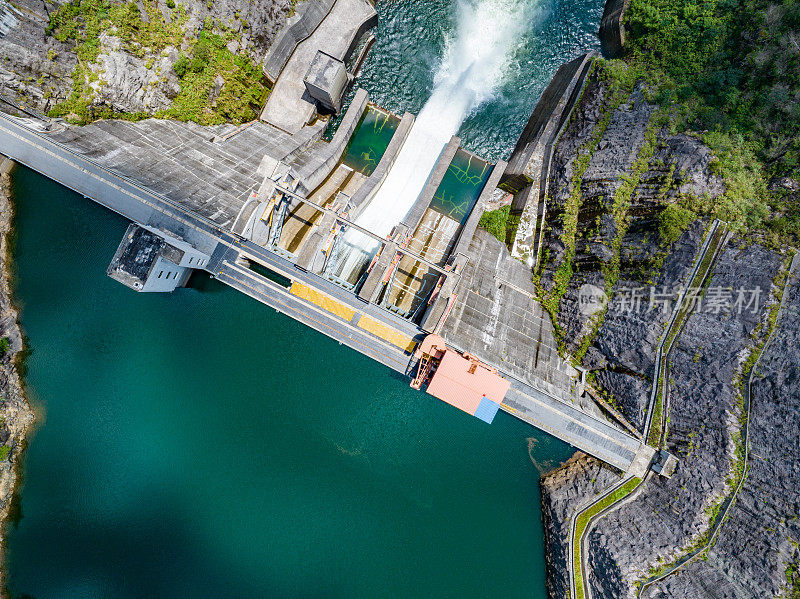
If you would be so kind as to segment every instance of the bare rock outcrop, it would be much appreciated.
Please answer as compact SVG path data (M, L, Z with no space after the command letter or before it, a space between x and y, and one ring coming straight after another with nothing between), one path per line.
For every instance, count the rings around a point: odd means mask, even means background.
M633 582L645 578L651 569L676 558L707 530L715 507L729 490L736 450L735 439L740 413L738 393L734 385L735 374L752 343L751 335L766 315L764 303L779 265L779 256L755 245L741 250L730 246L720 254L709 288L734 289L741 287L763 290L762 300L756 309L710 311L702 308L690 316L670 357L669 421L666 448L681 460L679 468L670 479L651 478L639 497L599 521L589 537L590 582L596 597L633 597ZM615 569L620 572L620 578L606 576Z
M712 152L696 137L655 129L655 142L648 141L657 107L649 102L641 87L616 106L610 105L612 95L607 84L595 75L587 84L584 95L555 150L551 170L541 280L544 291L554 290L558 273L568 258L564 237L568 210L576 209L577 228L574 238L574 257L571 263L572 275L564 295L560 298L556 319L567 352L574 353L582 344L587 345L583 366L594 371L598 381L634 425L642 426L644 389L649 386L655 347L669 315L668 311L630 309L621 296L635 290L633 301L647 305L650 286L660 291L673 290L684 283L702 241L703 224L695 221L677 240L667 244L659 237L659 218L663 210L683 197L716 197L725 191L721 179L712 172ZM579 290L585 283L610 291L611 300L602 325L579 309ZM616 197L637 167L636 183L625 202ZM617 280L606 280L612 270ZM645 158L644 168L635 164ZM618 205L624 203L621 217Z
M800 563L800 496L796 483L800 474L800 447L797 442L797 432L800 428L800 353L796 350L800 343L800 282L796 279L790 280L785 292L784 309L770 343L765 350L754 377L749 429L750 452L747 477L707 559L693 562L672 576L648 588L645 597L695 599L711 596L727 599L742 597L779 597L787 587L787 569Z
M549 597L569 597L568 547L570 520L576 511L582 504L617 480L617 476L599 461L578 451L571 459L542 479L541 486L543 522L546 534L547 585Z
M132 113L140 112L153 113L168 109L180 90L180 83L172 67L179 58L178 48L170 47L153 56L138 57L124 51L118 38L103 32L100 37L102 52L98 55L97 64L91 69L97 74L98 80L92 84L99 100L123 112Z

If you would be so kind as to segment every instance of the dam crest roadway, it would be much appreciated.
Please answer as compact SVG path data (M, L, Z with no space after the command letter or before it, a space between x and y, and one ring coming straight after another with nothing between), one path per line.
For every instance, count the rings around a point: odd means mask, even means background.
M454 135L435 158L435 164L405 217L384 237L359 224L359 218L385 182L415 125L413 114L394 115L370 103L366 91L357 89L331 141L322 140L322 125L316 120L290 132L262 119L239 127L228 125L209 127L153 119L142 122L100 121L78 128L32 115L25 119L0 112L0 147L5 155L124 216L132 222L109 266L108 275L135 290L168 292L186 283L193 270L204 270L220 281L409 377L418 376L421 342L434 333L443 340L450 355L469 360L506 381L504 397L491 398L504 411L635 477L647 472L655 452L641 438L609 421L587 394L579 372L559 356L550 319L535 299L530 266L511 256L505 246L478 226L479 216L505 176L520 180L502 160L492 165L462 147ZM345 240L356 233L369 240L372 251L358 257ZM522 138L509 164L524 162L530 145ZM348 35L360 36L372 17L366 9ZM284 35L275 41L290 56L295 51ZM576 94L576 83L563 89L560 100ZM582 81L584 60L574 81ZM320 58L312 52L303 52L314 61ZM342 59L353 49L340 49ZM537 107L532 119L545 112Z

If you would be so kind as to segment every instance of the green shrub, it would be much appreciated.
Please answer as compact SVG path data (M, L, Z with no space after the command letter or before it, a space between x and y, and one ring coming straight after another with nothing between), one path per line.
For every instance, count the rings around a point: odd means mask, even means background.
M800 104L795 100L800 94L800 52L788 41L800 38L800 3L793 0L632 0L628 12L629 54L625 61L648 81L661 105L671 107L677 129L710 130L705 139L720 160L711 164L712 170L725 177L726 192L719 204L710 211L742 228L768 228L777 234L797 236L800 228L773 208L765 182L779 174L800 178Z
M197 73L204 71L208 66L211 58L212 48L209 36L201 34L201 36L198 40L193 49L191 63L191 71Z
M5 336L0 339L0 358L6 355L10 349L11 345L10 339Z
M659 233L662 246L670 246L677 241L686 229L697 217L696 213L689 209L676 204L669 204L664 209L659 216Z
M226 39L219 35L202 30L191 52L191 62L186 69L186 61L182 62L181 90L169 110L161 112L157 116L193 121L205 125L218 124L228 121L240 123L252 120L256 115L256 110L261 104L267 89L263 81L263 73L259 67L250 60L232 53L226 46ZM214 79L220 75L225 81L213 107L208 101L214 88Z
M190 69L191 64L191 60L185 55L181 55L178 60L174 63L173 68L174 71L179 78L183 78Z
M0 462L5 461L8 457L10 453L11 449L8 445L4 445L0 446Z

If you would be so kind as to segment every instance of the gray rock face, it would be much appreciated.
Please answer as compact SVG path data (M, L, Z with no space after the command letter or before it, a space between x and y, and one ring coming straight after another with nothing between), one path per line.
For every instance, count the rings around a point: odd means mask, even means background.
M559 308L558 323L565 333L566 351L573 352L591 329L588 315L581 314L574 305L579 287L585 283L606 287L600 266L613 260L612 242L618 233L612 210L615 195L636 160L645 141L645 133L656 107L645 101L640 90L615 109L580 181L581 204L578 215L573 278ZM632 195L628 212L629 224L620 248L621 276L616 288L630 287L635 276L657 253L664 251L658 240L658 217L662 209L681 195L716 196L724 191L721 180L710 172L711 154L707 147L694 137L660 132L656 148ZM549 258L543 269L541 280L545 290L553 287L554 275L564 258L565 248L562 240L564 207L573 190L572 183L578 157L586 148L604 114L608 94L602 82L595 80L588 83L584 96L555 151L550 180L551 198L548 205L548 231L545 236L545 252ZM681 240L671 249L682 254L687 249L687 241ZM672 284L670 274L661 276L660 284Z
M121 111L130 113L141 112L151 113L168 109L172 99L180 92L180 83L172 67L179 57L177 49L170 47L159 55L140 58L122 51L119 38L103 33L101 37L102 51L98 58L97 65L92 69L98 74L98 81L93 84L99 100Z
M171 68L181 52L209 18L238 34L231 50L260 62L275 36L284 23L291 8L290 0L217 0L211 2L191 1L179 2L189 11L182 48L167 48L164 52L151 56L138 57L119 47L119 40L105 33L101 42L101 53L93 69L100 76L95 88L101 101L120 111L153 113L168 107L179 90L177 78ZM0 28L0 92L18 102L41 112L46 112L57 102L66 98L72 90L72 74L77 62L72 41L60 42L45 33L49 18L47 10L54 12L53 2L46 5L38 0L17 0L17 11L6 10L15 18L2 20L8 26ZM157 7L168 21L173 14L164 0L156 0ZM0 0L0 11L4 10L5 0Z
M561 467L546 475L541 482L542 507L545 535L547 568L548 574L547 583L549 597L569 597L568 544L570 520L580 505L603 490L617 480L618 476L600 462L579 452Z
M0 338L7 337L11 346L0 358L0 443L9 448L7 457L0 461L0 521L6 523L12 505L14 492L18 479L17 465L25 444L25 437L33 424L34 414L25 397L15 362L16 353L23 349L22 333L17 322L17 312L12 304L9 283L10 277L8 267L8 235L12 228L13 207L10 200L11 182L9 171L12 164L10 160L1 158L0 165ZM4 532L0 532L0 548L5 547ZM0 572L0 584L6 584Z
M589 583L595 597L635 597L635 581L645 579L653 567L672 561L708 530L711 510L729 491L740 408L734 377L752 345L751 333L766 319L765 303L779 265L779 256L758 246L737 248L735 241L719 256L705 301L727 289L762 289L757 311L700 309L689 318L670 355L668 449L681 460L672 479L650 478L638 497L599 520L588 536ZM685 283L703 239L704 224L697 221L669 248L661 247L657 221L662 208L683 195L715 197L724 192L722 181L710 171L711 153L697 137L659 132L656 148L631 198L630 223L620 249L621 272L604 320L586 354L583 364L593 370L598 386L612 394L624 414L641 430L652 385L655 351L670 311L648 310L650 287L660 294ZM797 344L798 317L783 322L783 341L772 348L770 361L760 366L766 376L754 393L753 436L753 459L750 476L707 562L700 561L647 591L649 597L773 597L785 581L786 564L797 561L797 527L798 423L798 352L788 349ZM604 287L601 265L608 259L608 242L617 231L609 210L610 201L637 155L652 108L639 96L617 108L582 179L574 276L559 308L558 323L565 332L566 349L573 351L591 328L589 318L578 309L578 290L585 282ZM597 480L608 486L614 476L601 465L590 466L584 458L543 478L542 491L548 555L548 589L551 597L568 596L567 540L569 519ZM556 149L550 183L551 195L545 244L550 258L541 279L547 289L563 256L561 212L569 196L577 156L602 117L605 89L597 82L590 82L573 119ZM630 310L631 296L621 302L621 294L638 287L640 308ZM649 270L655 256L666 253L658 270Z
M650 286L646 286L640 281L621 279L616 287L617 295L609 304L605 319L594 341L594 347L605 359L607 367L594 373L601 388L611 393L630 422L639 429L643 430L647 402L650 395L656 348L670 315L670 311L663 311L656 305L650 310ZM703 227L699 221L694 223L674 246L652 286L655 291L673 290L685 284L702 241ZM633 294L642 299L637 308Z
M50 96L66 97L71 89L71 75L77 63L76 55L68 51L68 46L44 34L48 19L43 3L35 0L21 0L12 7L4 0L0 0L0 8L13 14L13 20L7 21L7 26L0 34L0 93L11 98L43 111Z
M587 83L581 102L576 108L566 128L555 149L550 172L550 184L551 196L548 200L551 211L557 212L562 209L570 193L570 183L574 173L575 157L585 142L591 135L603 114L603 106L607 93L606 88L595 79L590 79Z
M784 312L770 344L766 349L754 377L750 425L750 457L748 474L736 502L733 506L706 561L693 562L674 575L648 589L647 597L670 597L692 599L712 596L727 599L742 597L772 597L780 595L786 583L785 570L790 563L797 563L800 556L797 544L800 540L800 493L797 482L800 477L800 448L797 437L800 426L800 347L800 287L796 278L793 285L787 287Z
M636 501L626 504L599 521L589 536L590 583L595 597L634 597L633 582L644 577L661 560L670 561L707 529L709 522L708 511L725 495L735 449L732 432L738 428L739 407L733 381L735 373L751 342L750 335L765 314L763 301L756 311L699 311L690 316L670 356L669 422L666 448L681 460L678 469L670 479L651 478ZM742 250L731 247L724 250L718 260L709 289L719 288L760 287L766 297L779 264L777 255L755 246Z

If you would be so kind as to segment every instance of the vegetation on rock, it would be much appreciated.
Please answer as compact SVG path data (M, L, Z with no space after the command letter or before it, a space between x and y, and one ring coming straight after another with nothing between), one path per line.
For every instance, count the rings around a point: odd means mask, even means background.
M478 224L503 243L506 243L506 235L510 212L510 206L503 206L501 208L483 213Z
M107 0L72 0L51 13L47 33L64 42L73 41L78 61L72 76L73 87L69 97L52 108L49 116L64 117L73 122L84 124L98 118L121 118L137 120L150 116L145 112L125 113L97 101L97 88L103 84L97 60L102 50L101 35L105 33L120 40L120 50L140 59L148 59L144 64L147 69L153 68L153 59L167 55L168 49L188 48L172 67L180 81L180 91L169 109L159 112L157 116L193 121L203 124L217 124L229 121L239 123L253 119L267 92L263 74L250 57L235 54L227 47L236 34L208 18L196 36L187 31L188 12L182 4L167 6L171 13L166 18L155 0L142 0L142 9L133 1L118 3ZM157 72L163 82L168 74Z
M267 91L260 68L249 59L234 54L227 49L225 37L203 30L199 35L191 50L191 58L187 55L182 55L173 67L181 82L181 92L175 99L170 109L158 115L183 120L190 120L203 124L217 124L228 121L239 123L251 120L256 117L255 109L263 100ZM210 103L218 76L225 80L217 97Z
M788 198L786 192L769 192L767 185L768 180L784 176L800 179L800 4L791 0L632 0L627 16L630 52L625 60L633 76L643 78L652 87L654 99L669 110L676 130L702 131L703 140L717 156L716 171L725 178L726 192L718 201L701 205L703 211L728 221L741 230L762 229L775 244L788 238L796 243L800 236L800 212L797 198Z

